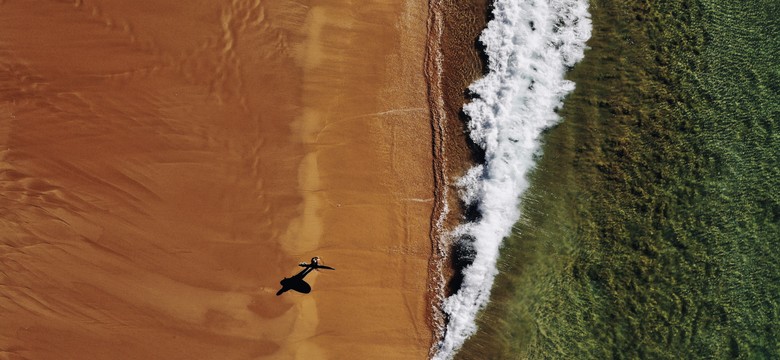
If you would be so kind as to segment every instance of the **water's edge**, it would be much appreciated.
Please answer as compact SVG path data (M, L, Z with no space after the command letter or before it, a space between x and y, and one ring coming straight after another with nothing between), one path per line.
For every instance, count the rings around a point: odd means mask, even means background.
M468 88L476 98L463 109L470 119L468 124L471 140L485 151L484 163L474 167L458 182L461 198L466 205L474 208L479 215L476 220L461 225L449 234L439 236L440 247L444 249L451 240L459 248L458 253L467 263L462 272L462 282L457 292L444 299L442 306L446 326L435 350L434 359L452 358L464 341L476 331L475 319L478 312L487 304L496 270L498 252L502 239L509 235L512 227L519 217L518 203L520 195L528 186L526 176L533 167L541 133L559 120L556 111L561 107L564 96L574 89L574 84L564 79L565 72L582 58L586 41L590 36L591 28L587 2L582 0L526 2L515 0L500 0L493 3L493 18L480 37L488 59L488 74Z

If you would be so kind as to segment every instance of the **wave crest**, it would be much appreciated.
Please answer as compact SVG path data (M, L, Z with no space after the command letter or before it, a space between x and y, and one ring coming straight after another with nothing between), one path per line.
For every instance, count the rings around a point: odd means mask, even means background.
M489 74L468 87L478 98L464 106L464 111L470 118L469 126L471 139L485 151L485 162L471 169L458 183L463 202L476 206L480 219L458 226L450 236L467 241L473 261L463 271L462 285L457 292L444 300L443 309L447 317L447 325L443 337L438 344L434 359L449 359L476 330L475 317L488 302L493 281L497 273L496 264L502 240L510 234L512 226L519 220L519 197L528 187L527 174L534 165L534 156L540 149L539 137L543 130L555 124L559 119L556 110L562 106L563 98L574 89L574 83L564 79L565 72L584 57L585 42L590 38L591 24L587 0L496 0L493 5L493 17L480 37L488 59Z

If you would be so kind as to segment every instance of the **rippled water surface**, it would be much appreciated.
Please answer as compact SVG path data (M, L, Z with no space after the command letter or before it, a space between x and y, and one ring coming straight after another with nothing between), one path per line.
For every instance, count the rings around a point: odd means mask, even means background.
M563 123L546 134L544 151L522 203L523 217L502 249L499 274L488 309L479 318L480 331L465 345L460 358L710 358L773 358L779 356L780 316L780 244L780 123L780 4L774 1L721 1L708 0L620 2L596 0L589 5L595 28L584 59L568 76L578 85L561 112Z

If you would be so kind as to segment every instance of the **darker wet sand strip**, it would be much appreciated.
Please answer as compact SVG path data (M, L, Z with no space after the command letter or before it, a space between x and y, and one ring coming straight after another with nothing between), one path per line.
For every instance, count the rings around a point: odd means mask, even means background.
M482 160L482 153L471 143L466 126L468 119L462 111L463 105L470 100L467 87L482 76L487 62L478 46L478 38L487 23L490 9L486 0L457 1L447 0L430 1L429 34L427 49L426 74L428 79L433 135L435 202L432 218L431 235L434 248L429 266L429 292L432 305L431 319L436 339L444 335L443 330L447 320L439 307L443 298L457 291L461 280L459 272L465 264L455 252L450 232L470 216L470 212L460 199L457 181L472 166Z

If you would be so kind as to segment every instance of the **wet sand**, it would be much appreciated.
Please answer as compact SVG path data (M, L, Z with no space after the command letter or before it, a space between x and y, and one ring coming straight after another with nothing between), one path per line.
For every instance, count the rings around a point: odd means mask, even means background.
M468 119L462 110L464 104L471 100L467 87L484 75L485 60L477 41L487 22L490 9L487 0L436 0L430 2L432 11L429 34L429 57L427 72L432 106L431 119L433 127L435 202L431 233L434 248L430 263L430 280L432 311L431 316L434 327L434 338L442 338L446 320L440 306L443 297L454 293L460 286L462 279L460 272L467 263L456 254L453 244L456 240L449 235L458 225L468 220L472 213L461 201L457 181L474 164L482 161L483 154L469 139L466 124Z
M430 117L424 71L428 8L419 2L256 1L186 4L174 1L73 1L42 2L0 1L0 295L0 358L153 359L424 358L433 342L427 293L431 214L434 201ZM299 271L296 264L316 255L338 270L306 277L314 290L309 294L289 292L277 297L278 281Z

